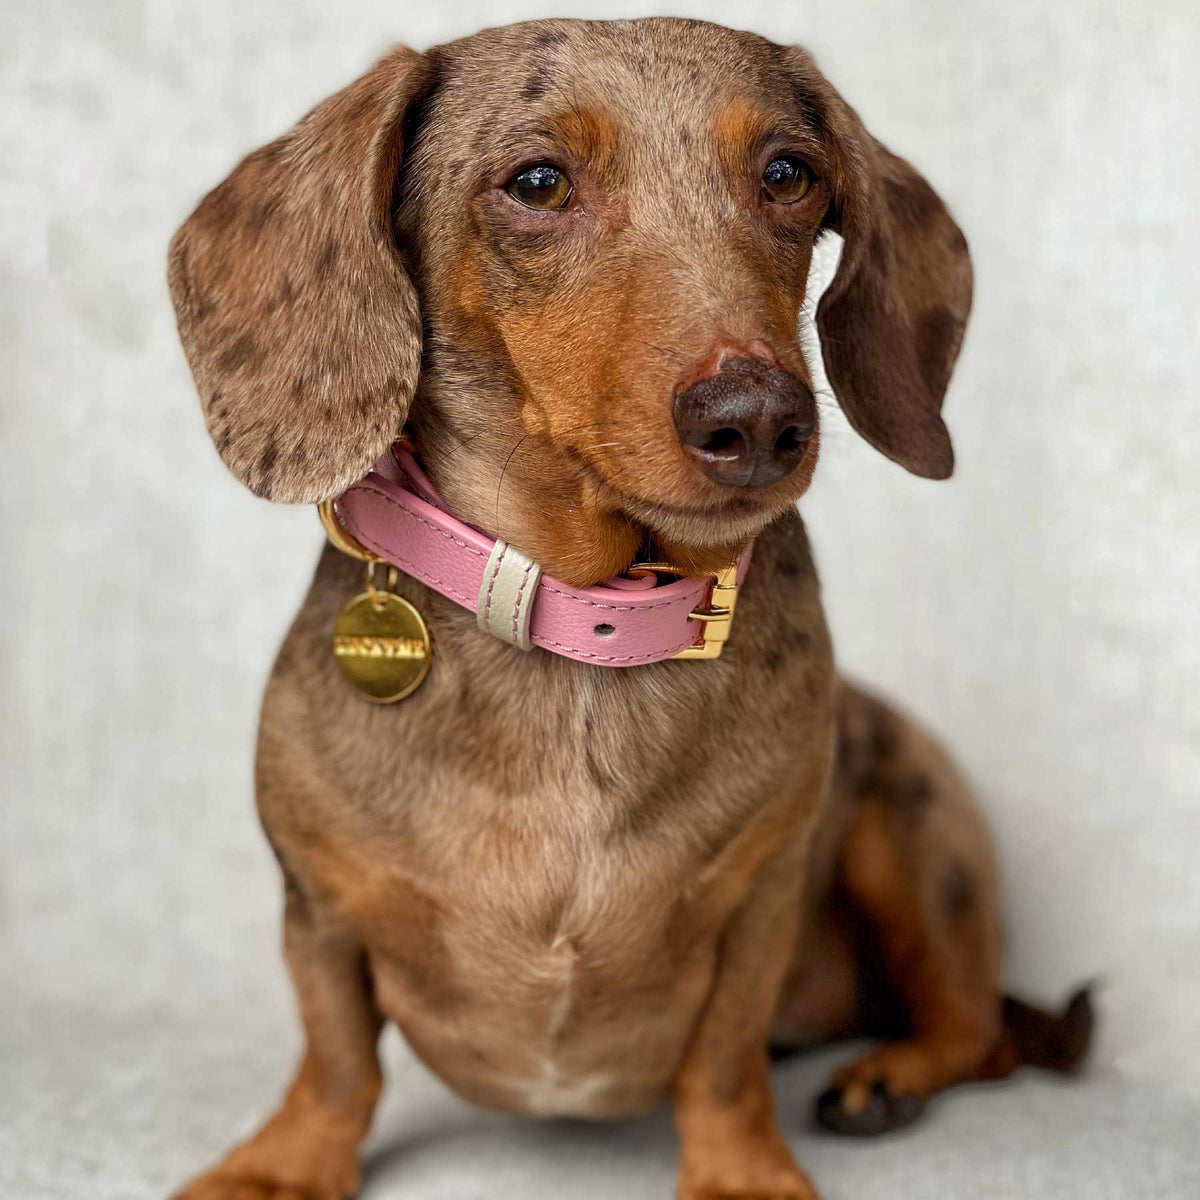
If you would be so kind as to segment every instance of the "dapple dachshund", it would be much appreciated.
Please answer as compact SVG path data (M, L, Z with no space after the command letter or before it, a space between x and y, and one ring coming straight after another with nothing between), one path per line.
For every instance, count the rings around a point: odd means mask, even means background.
M1025 1061L1066 1071L1081 1062L1093 1023L1086 992L1057 1017L1002 996L996 871L986 829L956 768L919 727L837 675L798 501L811 482L819 450L818 409L797 328L815 242L829 229L844 239L840 265L815 314L826 372L849 424L884 454L920 477L948 477L954 458L940 410L971 304L972 272L965 238L927 181L872 137L804 50L699 21L655 19L611 22L541 21L490 30L419 54L402 47L242 164L198 205L171 243L169 277L181 335L213 440L228 468L258 496L289 503L330 502L332 538L266 687L257 754L258 810L283 874L285 949L307 1045L284 1102L257 1133L178 1194L188 1200L344 1200L359 1188L358 1152L382 1086L376 1041L389 1018L435 1074L471 1102L519 1113L610 1119L671 1101L680 1142L679 1200L816 1197L775 1121L768 1064L780 1050L853 1035L878 1036L880 1047L836 1073L815 1107L820 1123L843 1134L877 1133L911 1121L932 1095L961 1081L1003 1077ZM403 703L378 705L348 684L329 642L343 603L361 589L363 558L372 563L368 592L418 614L428 638L346 635L341 649L391 666L425 655L429 674Z

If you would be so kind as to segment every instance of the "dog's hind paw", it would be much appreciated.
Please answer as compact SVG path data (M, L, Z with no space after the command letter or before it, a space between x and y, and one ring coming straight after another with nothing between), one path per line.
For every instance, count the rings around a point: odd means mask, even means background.
M876 1079L869 1088L861 1084L850 1084L845 1087L831 1086L818 1096L815 1105L815 1119L820 1126L832 1132L847 1136L873 1136L901 1129L913 1123L922 1113L927 1100L915 1095L893 1095L884 1079Z

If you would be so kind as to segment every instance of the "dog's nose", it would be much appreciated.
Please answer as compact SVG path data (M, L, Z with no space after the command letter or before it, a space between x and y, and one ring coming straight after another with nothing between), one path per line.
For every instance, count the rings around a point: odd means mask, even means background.
M674 399L674 420L682 446L709 478L722 485L734 487L763 486L785 478L797 466L816 427L816 401L811 391L798 377L762 358L742 357L723 361L716 373L687 388Z

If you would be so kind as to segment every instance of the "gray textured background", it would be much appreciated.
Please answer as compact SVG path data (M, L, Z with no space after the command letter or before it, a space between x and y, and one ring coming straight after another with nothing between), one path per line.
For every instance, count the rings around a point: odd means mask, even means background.
M1193 0L1111 3L826 2L639 5L427 4L217 1L4 4L0 59L0 501L4 523L0 581L0 1197L158 1196L263 1111L282 1083L297 1040L277 949L275 872L251 811L251 746L259 690L321 540L313 513L259 503L227 476L206 440L163 283L166 240L194 202L244 152L269 139L398 39L418 47L523 15L688 12L806 42L876 134L920 166L954 207L976 256L977 307L947 408L960 466L948 485L912 480L834 422L805 512L813 531L839 651L846 667L893 690L945 734L981 790L1003 849L1014 985L1049 1000L1082 977L1101 976L1106 1024L1091 1083L1070 1090L1035 1080L954 1100L928 1130L905 1141L853 1151L800 1133L798 1143L831 1195L945 1196L945 1174L969 1168L974 1197L1200 1195L1200 803L1200 421L1196 421L1200 352L1200 10ZM369 1196L666 1196L672 1152L663 1120L599 1131L514 1123L464 1110L393 1046L394 1092L381 1121ZM818 1066L801 1064L781 1076L781 1103L797 1124Z

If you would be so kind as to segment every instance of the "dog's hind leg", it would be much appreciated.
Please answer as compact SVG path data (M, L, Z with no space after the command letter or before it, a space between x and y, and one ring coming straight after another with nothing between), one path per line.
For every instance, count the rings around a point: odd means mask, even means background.
M922 878L884 803L865 799L859 803L841 855L841 886L866 925L870 950L878 956L878 975L896 1009L896 1024L907 1032L834 1073L830 1088L819 1098L817 1114L821 1124L838 1132L867 1135L899 1127L917 1117L927 1099L939 1090L977 1075L998 1043L1001 1029L995 930L978 898L970 894L971 884L950 864L921 861Z
M836 785L849 816L838 854L833 893L859 932L855 949L860 958L860 1031L894 1038L836 1073L816 1104L819 1123L837 1132L860 1135L880 1133L910 1123L934 1094L961 1081L1004 1077L1025 1061L1066 1071L1078 1064L1087 1048L1093 1017L1085 994L1076 998L1061 1019L1002 997L998 890L989 834L964 782L940 748L920 729L870 697L846 687L839 731L848 743Z

